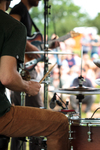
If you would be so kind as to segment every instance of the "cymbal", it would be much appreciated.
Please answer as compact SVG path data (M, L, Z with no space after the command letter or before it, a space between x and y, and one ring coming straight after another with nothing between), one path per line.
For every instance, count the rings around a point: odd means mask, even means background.
M100 79L96 79L95 82L97 85L100 85Z
M100 68L100 59L94 59L93 61L96 66Z
M48 91L51 92L64 94L77 95L81 94L84 95L93 95L100 94L100 89L96 88L92 88L83 86L82 87L76 86L78 87L64 89L61 88L57 90L52 91Z
M50 51L45 52L47 51L31 51L29 52L25 52L25 54L59 54L63 55L64 54L68 54L73 55L75 53L67 52L62 52Z

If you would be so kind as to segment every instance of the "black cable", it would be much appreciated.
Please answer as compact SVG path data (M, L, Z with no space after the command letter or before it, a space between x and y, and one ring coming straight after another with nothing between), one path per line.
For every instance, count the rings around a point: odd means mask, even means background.
M100 109L100 107L98 107L94 112L91 117L92 118L94 114L95 114L98 109Z
M60 98L62 97L60 97L56 94L58 96L62 103L64 103L66 106L65 102Z

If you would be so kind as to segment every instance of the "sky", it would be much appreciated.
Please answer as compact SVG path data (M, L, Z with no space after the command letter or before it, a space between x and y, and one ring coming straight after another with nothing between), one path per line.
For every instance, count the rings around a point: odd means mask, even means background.
M99 5L100 1L98 0L73 0L74 4L75 4L81 7L82 11L86 11L89 15L91 19L92 17L92 19L96 17L99 12L100 14L100 3Z
M84 12L84 11L88 13L91 19L95 18L100 11L100 3L99 5L100 1L98 0L73 0L74 4L77 5L81 7L81 11ZM12 7L16 4L20 2L20 0L14 0L12 1L10 6Z

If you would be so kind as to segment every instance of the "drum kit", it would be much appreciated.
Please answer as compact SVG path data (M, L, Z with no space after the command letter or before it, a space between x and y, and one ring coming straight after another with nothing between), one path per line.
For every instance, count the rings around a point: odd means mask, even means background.
M73 113L73 109L72 111L72 115L70 115L68 116L69 122L69 136L70 150L99 150L100 148L100 136L98 131L100 130L100 118L92 118L93 116L92 114L91 118L81 118L81 113L82 99L84 99L84 96L87 95L95 95L100 94L100 89L98 88L92 88L86 87L82 85L82 76L80 76L79 79L79 86L73 88L61 89L61 88L57 90L53 91L49 91L51 92L65 94L76 95L76 96L79 101L79 115ZM100 67L100 60L95 60L93 61L97 67ZM100 85L100 79L96 79L96 84ZM99 109L100 109L100 107L98 107L93 114ZM69 111L66 112L70 112L70 109Z
M100 119L98 118L81 118L81 114L82 100L83 100L85 95L95 95L100 94L100 89L98 88L92 88L86 87L82 85L83 83L83 79L82 75L80 75L79 80L79 86L72 88L68 88L64 89L60 88L58 90L50 91L48 92L58 93L63 94L76 95L78 100L79 100L79 112L78 116L74 110L61 110L62 114L64 112L71 114L72 112L72 115L67 116L69 120L69 143L70 141L71 149L69 150L95 150L99 150L100 140L99 132L98 131L100 127ZM63 52L57 52L49 51L48 53L51 54L67 54L69 53ZM99 68L100 66L100 65L99 61L95 60L94 62ZM100 79L98 79L95 81L99 86L100 84ZM39 52L37 53L39 54L43 54L48 52ZM36 54L37 52L30 52ZM42 81L42 83L44 79L43 77ZM81 68L82 70L82 65ZM28 51L27 53L29 53ZM50 74L50 71L49 72Z
M100 148L100 136L98 131L100 130L100 118L92 118L93 116L90 118L81 118L81 111L82 99L84 99L84 96L87 95L95 95L100 94L100 89L98 88L92 88L86 87L82 85L82 76L80 76L79 79L79 86L72 88L63 89L61 88L57 90L53 91L49 91L51 92L65 94L76 95L76 96L79 101L79 115L74 114L72 109L72 115L67 116L69 120L69 136L70 150L99 150ZM94 62L99 68L100 66L100 60L94 60ZM95 83L96 82L99 86L100 84L100 79L96 79ZM93 114L97 111L100 107L96 109L96 110ZM71 110L67 110L68 114L70 111Z
M100 94L100 89L96 88L90 88L82 86L78 86L74 88L60 89L53 91L49 91L51 92L65 94L76 95L78 100L79 100L79 115L74 112L76 111L70 110L64 111L71 114L69 116L67 115L69 122L69 141L71 148L70 150L99 150L100 140L100 136L98 131L100 128L100 118L81 118L81 111L82 99L84 99L84 96L87 95L93 95ZM60 111L62 112L65 110Z

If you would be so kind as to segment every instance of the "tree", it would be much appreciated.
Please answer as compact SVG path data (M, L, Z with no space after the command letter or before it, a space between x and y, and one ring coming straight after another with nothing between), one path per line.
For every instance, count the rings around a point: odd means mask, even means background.
M87 22L89 26L93 26L97 27L98 31L98 34L100 34L100 13L98 13L97 17L95 19L91 20L87 20Z
M84 26L88 25L87 24L88 15L85 12L83 13L80 12L80 7L75 5L74 4L72 0L58 0L52 1L50 0L49 3L50 6L51 4L51 9L49 10L51 13L52 14L48 16L48 35L50 38L52 34L55 33L59 36L61 36L70 31L73 30L74 27ZM43 20L44 12L44 4L42 1L41 7L35 8L32 9L30 13L32 17L33 19L34 17L34 21L39 28L42 34L44 34L44 18Z

